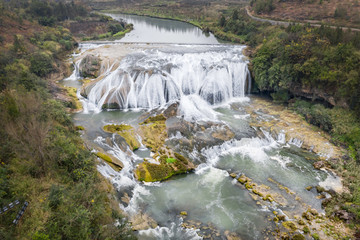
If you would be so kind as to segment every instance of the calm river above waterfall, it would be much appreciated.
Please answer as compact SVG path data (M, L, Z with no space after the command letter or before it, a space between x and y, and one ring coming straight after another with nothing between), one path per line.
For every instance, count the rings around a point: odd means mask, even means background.
M63 81L64 85L78 87L78 96L83 105L83 111L72 115L76 125L84 126L83 137L94 152L100 151L120 160L123 165L121 171L117 171L104 161L99 162L98 171L112 182L117 191L120 207L129 218L141 239L276 239L284 230L290 235L303 233L299 219L309 208L314 216L322 216L321 198L329 197L327 193L319 194L315 187L320 185L324 189L336 188L341 184L339 179L326 169L319 170L314 168L312 163L320 157L332 157L332 150L311 146L307 149L301 148L307 136L297 137L291 131L302 131L297 129L306 125L294 115L292 119L283 121L284 129L278 123L276 132L273 125L281 121L281 113L288 110L282 108L275 113L264 107L269 102L249 95L251 84L247 58L242 54L244 46L220 44L213 35L206 35L199 29L187 23L119 14L110 14L114 19L121 19L134 24L134 30L115 43L80 43L80 53L73 56L75 68L73 75ZM158 155L145 146L150 143L140 133L145 119L163 113L166 117L166 136L164 150L181 154L191 161L195 167L190 173L174 176L163 182L144 182L136 180L134 173L138 165L145 161L158 165ZM120 134L104 132L103 127L110 124L132 125L134 138L140 143L140 147L131 148ZM81 79L81 62L88 54L100 59L101 65L97 79Z

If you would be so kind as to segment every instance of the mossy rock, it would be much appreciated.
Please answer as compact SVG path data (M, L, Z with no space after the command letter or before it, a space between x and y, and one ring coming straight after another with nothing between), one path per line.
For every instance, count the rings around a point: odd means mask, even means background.
M155 164L144 162L138 166L137 171L136 169L136 174L139 180L147 182L153 182L166 180L175 174L179 174L169 165L165 164Z
M83 131L86 129L82 126L77 126L74 128L78 131Z
M282 222L282 225L287 229L291 231L296 231L297 229L297 228L294 222L290 221L284 221L286 222Z
M320 240L320 238L318 234L317 233L313 233L315 234L312 234L313 239L316 240Z
M257 195L261 197L263 197L263 194L257 190L255 189L253 189L252 192Z
M116 125L114 124L110 124L112 125L106 125L104 126L104 130L107 132L115 133L120 131L124 131L131 130L134 128L132 126L124 124Z
M139 125L141 125L140 129L140 133L142 136L144 145L149 148L155 153L160 153L158 154L162 155L165 153L164 146L166 137L167 139L167 134L165 122L165 118L162 114L157 116L148 118L144 122Z
M306 238L301 234L295 234L294 237L293 235L291 239L294 240L306 240Z
M176 158L177 159L182 162L182 163L187 164L189 163L188 159L187 159L183 156L180 154L175 152L174 154Z
M186 211L182 211L181 213L180 211L180 215L185 216L187 216L188 215Z
M231 172L230 177L235 178L237 177L237 174L236 173L232 173Z
M249 190L253 188L254 187L250 184L252 183L246 182L245 184L245 188Z
M77 89L74 87L65 87L68 96L71 97L71 104L73 105L70 107L76 110L80 110L82 109L82 105L77 96Z
M305 225L306 224L304 220L300 219L298 221L299 226L300 225Z
M130 147L133 151L139 148L140 147L140 143L139 142L136 138L135 136L135 132L133 127L129 125L123 124L117 125L114 124L110 125L105 125L103 128L105 132L113 133L117 133L118 134L125 139L126 142Z
M308 212L304 212L302 215L302 217L309 221L313 220L313 216L309 213Z
M248 178L244 175L241 176L237 179L239 183L240 182L241 184L245 184L248 180Z
M155 123L155 122L164 121L164 122L166 121L166 117L162 114L160 114L152 117L147 118L144 122L140 123L142 124Z
M267 194L264 198L263 196L263 200L266 201L273 202L274 201L273 197L269 194Z
M96 155L98 157L102 159L108 163L110 163L108 164L116 170L119 171L124 167L122 162L116 158L114 158L106 154L101 152L97 152Z
M303 231L305 234L311 233L310 232L310 230L308 226L304 226Z

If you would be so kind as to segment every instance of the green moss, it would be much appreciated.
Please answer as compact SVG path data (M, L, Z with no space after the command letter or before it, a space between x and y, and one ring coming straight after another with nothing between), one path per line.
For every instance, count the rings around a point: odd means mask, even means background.
M316 186L316 189L318 193L321 193L325 191L325 189L324 188L320 186Z
M237 179L239 183L240 182L242 184L244 184L249 180L243 175Z
M131 130L134 128L129 125L123 124L117 125L114 124L110 125L106 125L102 128L107 132L116 133L116 132L123 131Z
M109 163L112 163L112 161L111 157L101 152L97 152L96 155L97 156L105 161Z
M144 181L149 182L161 181L165 180L169 178L175 174L175 172L173 169L170 165L165 165L159 164L161 165L149 163L143 163L144 166L146 174Z
M166 161L168 163L174 163L176 160L177 159L171 158L167 158Z
M83 131L86 129L82 126L77 126L75 127L77 131Z
M273 202L274 201L271 195L269 194L267 194L264 198L263 196L263 200L266 201Z
M305 234L311 233L310 232L310 230L308 226L304 226L303 231Z
M263 197L263 194L257 190L255 189L253 189L252 192L257 195L261 197Z
M154 153L158 153L157 152L161 155L165 154L165 152L163 148L165 143L165 139L167 138L167 134L166 127L163 115L159 115L154 117L150 117L140 124L141 126L140 128L141 134L144 140L143 141L144 145L145 145L149 148L151 148Z
M185 164L188 164L189 161L183 156L182 155L175 152L174 154L176 158L180 161Z
M247 182L245 185L245 188L249 190L253 188L254 187L250 184L252 183Z
M300 219L298 221L299 226L300 225L305 225L306 224L304 220Z
M123 124L117 125L113 124L111 125L105 125L103 128L105 132L116 133L123 137L127 143L131 148L133 151L139 148L140 146L140 144L138 140L136 139L135 134L133 127L129 125Z
M286 222L282 222L282 225L287 229L291 231L296 231L297 229L297 228L294 222L290 221L284 221Z
M320 238L318 234L317 233L313 233L315 234L312 234L313 239L316 240L320 240Z
M186 211L182 211L181 213L180 211L180 215L187 216L188 215Z
M312 215L307 212L304 212L302 215L302 217L308 220L309 221L311 221L313 219Z
M235 178L236 178L237 174L236 173L232 173L231 172L230 177Z
M306 238L301 234L295 234L292 238L292 240L306 240Z
M138 149L140 146L140 144L136 138L135 139L134 132L132 131L124 131L126 132L122 131L124 132L118 132L118 134L124 138L127 143L131 148L133 151Z

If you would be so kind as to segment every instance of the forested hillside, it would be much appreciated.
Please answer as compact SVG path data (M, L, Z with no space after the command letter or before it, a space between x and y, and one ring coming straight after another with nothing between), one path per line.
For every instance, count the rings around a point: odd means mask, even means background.
M282 1L274 0L251 0L250 4L255 12L260 16L275 19L317 23L332 24L330 25L360 28L360 4L358 0L280 0Z
M99 176L96 170L96 159L84 145L80 137L79 128L75 127L65 108L74 107L74 102L54 82L61 79L70 71L64 60L77 45L70 31L62 26L65 21L78 21L90 17L88 10L76 3L33 1L23 1L1 1L0 6L0 153L0 206L2 210L0 217L0 239L127 239L133 237L129 227L120 214L118 206L112 196L112 186ZM13 223L26 200L28 205L18 222ZM16 200L20 202L12 208L8 206ZM11 208L4 212L4 207ZM63 101L54 100L55 97Z

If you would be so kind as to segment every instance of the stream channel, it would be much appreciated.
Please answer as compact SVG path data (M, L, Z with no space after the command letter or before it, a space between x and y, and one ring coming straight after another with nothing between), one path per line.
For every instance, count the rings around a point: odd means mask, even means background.
M121 39L113 42L80 43L78 54L72 56L75 68L74 73L62 82L65 86L78 87L78 96L83 105L83 110L73 115L74 123L85 127L82 136L87 144L96 151L100 150L122 161L124 165L122 171L116 171L101 159L97 167L98 171L112 183L116 189L120 207L136 227L138 239L274 239L272 233L280 224L273 220L275 213L284 216L290 222L309 207L322 214L321 201L316 190L307 191L306 186L315 186L336 178L326 171L314 169L311 158L318 158L312 153L301 149L302 142L295 139L287 140L283 133L273 135L264 128L251 126L250 122L256 120L249 112L256 96L249 96L251 78L247 67L248 61L242 53L245 46L219 43L212 34L206 34L196 27L182 22L119 14L110 14L114 19L121 19L134 24L134 30ZM166 120L167 135L166 146L186 157L195 164L195 169L190 173L174 176L166 181L147 183L136 180L134 173L136 166L145 160L154 162L151 151L142 144L137 150L132 151L119 135L105 132L102 128L108 124L128 124L137 129L145 117L163 112L170 107L174 108L174 114ZM80 95L83 80L79 71L80 62L88 53L98 56L101 60L100 76L88 83L85 97ZM260 192L268 193L273 198L270 202L262 193L257 193L235 179L243 174L249 178L248 183L255 183ZM275 117L259 111L256 118L264 120ZM115 106L120 109L104 110L104 106L108 108ZM141 136L136 135L137 139L142 142Z

